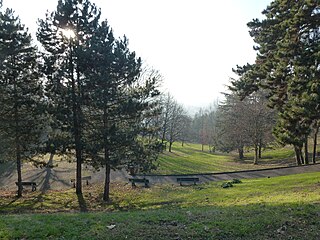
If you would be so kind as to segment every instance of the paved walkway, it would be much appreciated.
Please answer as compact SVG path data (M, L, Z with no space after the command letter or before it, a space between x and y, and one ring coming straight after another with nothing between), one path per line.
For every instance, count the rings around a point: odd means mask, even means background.
M314 164L312 165L298 166L267 169L263 169L247 171L224 172L224 173L201 174L179 175L145 175L151 181L149 182L157 184L170 183L177 183L176 179L181 176L186 177L198 177L201 182L218 181L227 180L231 180L235 178L239 179L262 178L282 176L295 174L312 172L316 172L320 171L320 164Z
M236 178L241 179L274 177L294 174L320 171L320 164L311 165L279 168L260 170L243 171L219 173L200 174L182 175L146 175L151 184L178 184L176 180L178 176L191 177L198 177L201 182L229 180ZM38 184L38 189L44 191L48 189L63 189L72 187L70 180L71 178L75 178L75 164L71 163L65 164L61 162L57 164L59 165L52 168L35 168L29 165L24 165L22 173L24 181L34 181ZM7 163L6 171L0 171L0 189L11 190L16 190L15 182L17 178L16 174L15 163ZM91 175L92 179L89 183L100 183L104 182L104 168L97 172L90 168L84 166L83 172L83 176ZM128 178L133 178L124 171L111 171L111 180L118 182L128 183ZM0 166L0 170L4 168ZM143 176L135 176L140 178Z
M53 164L54 168L47 167L41 168L37 168L30 165L26 163L22 168L22 177L23 181L33 181L37 183L37 189L44 191L50 189L57 189L55 190L70 188L74 185L70 180L75 178L75 170L76 168L75 163L58 162ZM17 181L16 165L12 162L7 164L4 168L0 163L0 190L16 190L15 182ZM105 175L104 168L99 171L95 171L93 168L83 165L82 176L90 176L93 178L88 182L93 183L100 183L104 182ZM123 182L128 182L129 175L124 171L111 171L111 177L112 181ZM3 171L5 167L6 171Z

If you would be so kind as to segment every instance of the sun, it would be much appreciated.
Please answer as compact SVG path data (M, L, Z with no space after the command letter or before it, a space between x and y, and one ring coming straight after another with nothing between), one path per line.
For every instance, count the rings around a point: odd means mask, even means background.
M62 29L60 30L63 36L69 39L74 39L75 37L75 32L71 29Z

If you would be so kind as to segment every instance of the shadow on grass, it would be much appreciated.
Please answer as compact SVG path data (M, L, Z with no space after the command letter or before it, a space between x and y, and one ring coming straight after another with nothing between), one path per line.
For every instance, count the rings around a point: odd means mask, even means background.
M12 161L8 162L0 163L0 187L4 181L5 183L5 180L11 177L15 174L16 169L16 165L15 161ZM2 179L3 177L3 181Z
M260 164L274 166L274 165L285 166L289 166L296 165L295 159L290 157L291 158L273 159L275 157L266 156L262 156L262 158L258 159L258 165ZM252 156L244 157L244 158L240 160L238 156L233 156L233 162L238 163L245 165L253 165L253 162L254 160Z
M37 186L40 186L40 189L43 194L48 190L52 189L51 182L58 182L62 184L64 186L70 186L70 183L58 176L58 172L59 174L67 172L69 171L53 170L53 162L54 154L51 154L49 159L47 163L46 162L46 167L41 171L29 177L31 181L33 181L37 182Z
M50 166L54 165L53 164L53 159L54 155L52 152L50 155L49 161L47 162L47 166L45 170L45 174L44 181L40 189L42 193L45 193L49 188L50 190L50 178L52 174L52 170Z
M14 200L13 198L10 202L2 204L1 203L0 201L0 213L7 213L7 209L15 208L14 203L19 199L16 195L14 198Z
M170 157L176 156L180 157L181 155L181 157L185 155L185 153L181 153L180 151L180 153L175 151L169 152L170 151L165 151L161 153L166 156L172 156Z
M86 238L87 239L106 239L109 237L115 239L125 239L127 235L137 236L141 239L246 239L319 239L319 233L320 223L318 220L318 214L320 210L320 206L315 204L280 204L276 205L254 204L250 204L245 206L214 206L179 208L180 207L155 209L148 211L141 211L115 212L112 217L104 212L92 214L89 221L86 214L78 214L32 215L28 216L29 221L25 221L25 216L21 215L16 215L0 216L3 229L9 229L12 231L7 231L4 239L36 239L47 239L49 235L53 239L69 239L71 235L76 239ZM105 229L111 223L116 225L111 232ZM52 226L55 226L56 231L52 231ZM0 239L2 235L4 232L0 232ZM31 220L33 224L29 224Z
M133 193L129 193L129 196L120 196L117 194L111 193L109 202L106 202L102 200L102 194L99 194L98 198L99 200L98 204L105 207L111 211L125 211L147 209L155 209L163 207L171 207L178 206L182 204L186 200L180 197L176 197L173 199L159 198L155 198L151 200L146 196L138 200L135 200L133 196L140 195L139 187L132 189ZM142 191L146 188L141 188ZM135 189L139 190L136 193ZM133 197L133 199L130 198Z
M83 196L83 194L77 194L78 201L80 210L82 212L88 212L88 208L85 200Z
M154 209L154 208L170 206L170 207L174 206L178 206L178 205L183 203L183 200L173 200L171 201L159 201L147 203L142 203L136 204L137 209L142 209L147 208Z
M114 201L112 200L108 203L106 204L111 205L114 210L121 211L139 210L144 209L153 209L161 207L169 207L178 206L183 202L182 200L162 201L149 202L145 203L144 202L138 203L132 203L134 204L129 203L125 204L122 202L116 200Z

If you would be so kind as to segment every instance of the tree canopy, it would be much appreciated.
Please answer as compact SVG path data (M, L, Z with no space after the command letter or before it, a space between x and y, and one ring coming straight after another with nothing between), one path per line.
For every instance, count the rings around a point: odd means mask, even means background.
M81 168L83 161L97 168L104 166L106 170L104 200L109 201L110 170L125 167L128 162L138 162L145 167L155 158L156 154L155 142L144 142L142 136L142 123L145 116L150 114L157 105L153 99L160 93L157 89L159 80L155 77L141 79L142 67L142 62L128 46L128 40L124 35L123 39L114 37L112 29L108 24L107 20L100 21L100 10L88 0L59 0L56 11L46 14L46 18L39 21L38 39L45 50L42 54L43 60L43 69L47 79L46 88L49 110L52 116L51 124L52 132L50 140L55 150L63 154L75 152L77 165L76 178L76 192L81 194L82 190L81 181Z
M43 100L42 93L41 75L39 69L37 48L32 45L30 35L11 9L7 9L2 13L0 13L0 103L0 135L2 142L1 155L8 159L16 159L18 178L18 197L22 196L22 187L21 183L22 179L21 164L23 160L29 159L37 153L37 147L41 145L42 124L43 110L41 104Z
M275 0L262 12L265 17L263 20L255 19L247 24L250 29L250 34L256 44L254 47L257 52L256 60L254 64L241 67L239 65L235 71L241 75L239 79L233 81L231 89L237 92L242 98L249 95L261 87L267 91L270 106L277 109L279 113L277 124L274 130L274 133L278 140L284 144L293 144L296 150L297 162L300 165L301 149L306 138L309 133L314 122L319 120L319 74L320 70L319 59L319 41L320 9L318 0L299 1L285 0Z

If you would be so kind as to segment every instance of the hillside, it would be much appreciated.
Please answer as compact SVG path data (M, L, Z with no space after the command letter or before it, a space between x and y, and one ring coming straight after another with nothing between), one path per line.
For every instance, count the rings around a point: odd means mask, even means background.
M181 147L181 143L174 143L172 153L166 151L160 155L158 162L158 169L152 173L161 174L181 174L204 173L244 170L277 167L286 166L295 164L293 149L286 147L263 151L262 156L258 165L252 165L253 153L249 151L245 153L246 158L242 161L238 161L236 153L229 154L217 153L210 153L206 147L202 152L200 144L185 144Z
M112 202L108 204L101 202L100 187L93 187L85 188L83 198L77 197L73 190L61 191L49 191L45 193L33 192L20 199L16 199L12 193L1 193L0 204L0 239L145 239L319 239L319 222L320 202L319 173L310 173L281 177L245 180L231 188L225 189L220 187L223 182L215 182L193 186L182 186L163 185L150 188L132 188L128 185L118 184L112 186ZM78 214L79 210L91 212Z
M84 188L83 195L76 195L73 188L65 188L61 190L48 190L44 189L33 192L25 191L23 197L19 199L15 197L16 192L12 190L0 190L0 239L153 239L307 239L319 239L320 235L318 231L320 224L317 219L320 211L320 192L319 183L320 173L315 172L287 176L253 179L239 179L243 182L226 189L220 186L225 182L217 181L204 183L193 186L180 186L176 184L152 184L150 188L138 187L133 189L127 181L115 182L111 184L111 202L107 203L102 201L102 184L96 181ZM201 146L196 144L188 144L183 147L179 144L175 144L172 153L165 152L160 156L158 172L167 173L215 172L283 166L293 164L292 151L287 148L265 151L259 165L252 165L252 153L247 153L247 158L241 162L236 159L236 155L213 154L201 151ZM51 170L55 175L63 165L63 177L72 173L73 169L68 170L66 163L55 161L60 166ZM2 170L2 176L7 171Z
M236 154L232 154L210 153L206 148L202 153L200 144L186 144L182 147L180 143L174 144L172 153L166 152L162 153L156 163L159 167L150 174L186 174L209 173L228 171L232 171L281 167L295 164L292 148L283 148L272 150L263 151L263 156L258 165L253 165L252 162L253 155L251 151L246 153L247 158L242 161L238 160ZM56 156L55 156L52 162L48 163L54 168L37 168L29 163L24 163L22 169L23 179L26 181L36 181L40 189L64 189L71 188L70 179L74 178L75 168L75 163ZM17 180L15 162L8 162L6 163L0 163L0 189L16 189L14 182ZM104 181L104 171L96 171L91 167L83 164L83 176L92 175L92 183L100 183ZM129 177L126 171L120 171L112 172L112 181L127 182ZM48 162L49 154L41 160Z

